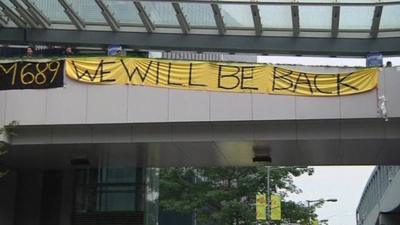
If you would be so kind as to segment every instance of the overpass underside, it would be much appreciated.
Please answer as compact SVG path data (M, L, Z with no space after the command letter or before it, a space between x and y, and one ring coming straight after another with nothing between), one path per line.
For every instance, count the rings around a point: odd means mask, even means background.
M72 168L71 160L83 158L87 158L92 166L96 167L104 159L109 160L111 164L121 166L156 167L179 166L255 166L253 160L260 157L269 156L271 165L373 165L385 165L400 164L399 150L400 142L400 119L392 119L386 122L382 119L348 119L344 120L260 121L169 123L89 125L67 125L33 126L21 127L16 129L17 136L13 137L9 152L1 158L1 163L11 167L56 168Z

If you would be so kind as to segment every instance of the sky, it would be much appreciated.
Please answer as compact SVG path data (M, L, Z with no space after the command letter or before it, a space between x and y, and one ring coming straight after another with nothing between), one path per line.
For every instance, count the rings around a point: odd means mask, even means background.
M299 194L290 194L289 199L296 201L301 201L305 203L306 200L327 199L334 198L339 200L336 202L326 202L323 207L317 210L319 220L323 220L327 219L329 225L356 225L356 209L363 190L372 171L374 166L321 166L315 167L315 173L311 176L304 175L294 179L294 182L303 192ZM320 57L274 56L258 56L258 62L262 63L285 64L314 65L321 66L325 65L330 66L365 66L365 58L342 58ZM384 57L383 62L391 61L393 66L400 65L400 57Z
M305 200L329 199L333 198L339 200L336 202L327 202L320 208L316 211L318 215L318 220L323 220L327 219L329 225L356 225L356 209L363 190L371 173L375 166L320 166L318 167L313 167L315 171L312 176L305 175L295 178L294 181L295 185L302 189L302 193L289 195L289 199L296 201L300 201L305 203Z

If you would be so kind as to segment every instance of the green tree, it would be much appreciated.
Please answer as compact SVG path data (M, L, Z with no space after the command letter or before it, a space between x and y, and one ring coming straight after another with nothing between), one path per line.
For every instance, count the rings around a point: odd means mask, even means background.
M2 137L9 136L14 136L16 135L14 131L15 127L19 124L18 123L17 121L11 121L7 126L1 127L0 128L0 140L1 140ZM8 152L7 147L7 145L3 142L0 141L0 155L1 156L7 153ZM8 174L8 172L10 171L0 164L0 178Z
M200 169L190 168L169 168L161 170L160 183L160 206L163 210L184 213L191 213L196 211L196 219L199 224L215 225L228 225L253 224L256 222L255 215L255 197L258 192L266 192L267 186L267 171L266 167L258 166L254 167L226 168L204 168ZM309 216L316 219L315 206L308 208L303 204L285 200L288 193L298 193L302 191L293 184L293 177L297 177L303 174L313 175L313 169L305 167L277 167L271 169L270 176L271 192L278 193L282 196L282 222L295 222L306 223Z

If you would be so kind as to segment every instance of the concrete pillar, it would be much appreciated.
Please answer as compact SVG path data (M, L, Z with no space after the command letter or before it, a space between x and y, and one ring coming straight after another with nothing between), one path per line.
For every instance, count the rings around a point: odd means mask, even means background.
M71 218L73 209L73 205L74 199L73 200L74 194L74 173L72 169L70 170L63 170L62 191L61 209L60 216L60 225L71 225Z
M394 213L392 214L380 214L379 219L379 225L399 225L400 223L400 213Z

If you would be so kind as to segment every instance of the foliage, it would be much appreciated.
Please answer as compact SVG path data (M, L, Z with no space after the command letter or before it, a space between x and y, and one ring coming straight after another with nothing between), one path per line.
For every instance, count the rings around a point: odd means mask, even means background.
M11 136L16 136L15 129L18 124L18 122L16 121L12 121L6 126L0 128L0 136L2 135ZM5 143L1 142L0 143L0 156L5 154L8 152L6 148L7 146ZM4 168L0 165L0 178L8 174L9 170Z
M267 171L266 167L256 166L258 167L222 168L207 168L203 169L185 168L169 168L161 170L160 185L160 206L163 210L184 213L191 213L196 211L196 217L198 224L217 225L255 224L255 197L258 192L266 192L267 186ZM318 215L314 214L315 206L308 208L304 204L291 201L284 201L288 193L298 193L302 191L293 184L293 178L304 174L313 175L313 169L305 167L279 167L271 169L270 176L271 192L280 193L283 198L282 207L282 222L306 222L309 216L314 219Z
M18 125L18 121L14 121L16 120L12 121L7 125L1 128L0 129L0 134L3 134L4 133L11 136L15 136L16 135L15 130L15 129Z
M314 208L308 208L305 204L297 202L289 201L286 201L282 202L282 212L283 222L288 223L294 223L307 224L309 216L311 215L311 218L316 218L317 216L314 212Z

